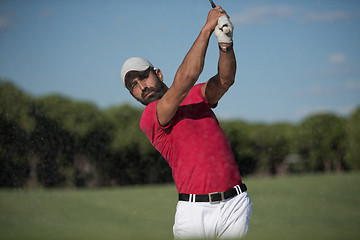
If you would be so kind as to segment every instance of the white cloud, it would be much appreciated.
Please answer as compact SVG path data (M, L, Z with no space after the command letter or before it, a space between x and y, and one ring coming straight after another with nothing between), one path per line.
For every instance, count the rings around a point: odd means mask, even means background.
M330 84L326 85L327 84L315 84L299 90L294 93L297 96L304 97L308 97L315 96L313 97L331 96L335 96L339 94L345 94L349 92L350 91L359 91L360 89L360 81L352 80L347 80L349 81L344 81L341 85L337 86L337 87Z
M271 23L277 20L294 20L303 23L325 22L329 22L342 21L351 19L354 15L350 12L338 11L327 11L315 12L311 10L298 7L284 6L266 6L262 5L264 6L259 6L246 8L243 12L231 16L232 21L237 24L247 25L256 24L266 24Z
M314 66L314 68L311 73L313 75L319 77L317 76L336 77L340 77L349 76L352 74L358 74L359 72L358 68L354 67L351 62L351 60L349 63L347 56L341 52L337 52L339 53L335 53L324 56L325 63L326 65L321 67L317 66Z
M360 81L359 81L349 80L351 81L347 81L345 84L345 88L349 90L360 90Z
M356 105L355 104L353 105L341 105L337 106L323 105L305 106L298 108L293 112L292 117L295 119L299 119L303 120L307 117L314 114L325 113L332 113L341 116L347 116L355 109Z
M327 85L316 84L309 86L306 88L301 89L297 90L294 94L297 96L304 97L306 98L312 96L318 97L321 96L328 96L333 95L337 91L340 89L335 88L330 85Z
M253 7L245 9L245 11L231 18L234 23L247 25L257 23L268 23L275 20L280 19L285 19L291 17L291 16L294 12L294 8L285 6L259 6L257 7Z
M332 11L320 12L316 12L304 11L303 14L303 20L305 20L307 22L332 22L339 21L348 20L351 18L351 14L346 12L340 11Z
M345 63L347 59L346 56L342 53L335 53L331 55L330 55L328 59L328 61L332 64L337 65Z
M314 85L309 88L305 94L307 95L316 96L330 95L334 93L334 89L332 87L326 86Z

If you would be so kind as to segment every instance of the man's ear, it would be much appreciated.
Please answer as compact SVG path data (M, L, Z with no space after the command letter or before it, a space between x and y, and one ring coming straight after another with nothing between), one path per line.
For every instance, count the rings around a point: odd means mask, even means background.
M163 75L161 70L159 69L155 69L155 72L158 77L162 82L163 80Z

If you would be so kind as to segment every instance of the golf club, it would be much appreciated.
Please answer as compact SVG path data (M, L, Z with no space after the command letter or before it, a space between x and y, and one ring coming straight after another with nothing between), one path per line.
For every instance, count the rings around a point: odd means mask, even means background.
M226 25L222 27L224 28L220 29L226 34L231 30L229 29ZM210 3L213 9L214 8L216 7L215 3L211 0L209 0Z

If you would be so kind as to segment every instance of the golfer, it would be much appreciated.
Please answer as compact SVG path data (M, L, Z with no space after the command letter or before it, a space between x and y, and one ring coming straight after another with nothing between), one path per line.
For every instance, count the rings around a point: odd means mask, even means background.
M236 61L233 49L233 26L224 10L219 6L209 12L204 26L177 71L172 84L169 89L163 82L163 75L161 70L153 66L148 60L136 57L128 59L123 65L120 73L125 86L133 97L146 106L140 121L140 127L147 136L154 147L161 153L172 169L173 176L179 195L179 201L177 205L173 232L176 239L191 238L240 238L248 232L252 209L251 201L246 191L247 187L243 183L229 143L212 110L234 82L236 70ZM218 73L206 82L195 85L202 71L209 40L214 31L219 45ZM224 25L228 27L227 31L222 31Z

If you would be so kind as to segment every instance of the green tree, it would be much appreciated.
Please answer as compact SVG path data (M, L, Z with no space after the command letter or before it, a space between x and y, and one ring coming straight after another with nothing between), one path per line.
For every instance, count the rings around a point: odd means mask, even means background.
M29 113L29 104L33 101L31 97L23 92L15 85L8 80L0 79L0 144L0 176L1 181L0 186L7 187L21 187L28 181L29 175L31 172L31 163L28 152L28 139L30 132L35 128L35 122ZM39 157L33 154L33 159L37 159ZM37 179L33 179L36 183Z
M28 137L26 131L20 127L16 121L11 121L7 119L0 113L0 187L23 187L26 183L28 179L30 170L28 161L26 157L27 149L27 145L26 145Z
M0 79L0 114L8 121L13 121L17 123L20 127L26 131L30 131L34 129L35 125L35 121L29 113L29 105L33 100L33 98L21 90L15 85L9 81Z
M142 110L126 104L121 106L111 107L105 111L107 117L115 129L113 140L111 145L113 154L111 158L111 163L108 170L111 178L115 180L118 184L149 183L155 183L168 182L172 180L171 169L161 155L151 144L146 136L141 130L139 124L142 114Z
M121 149L126 148L130 145L139 145L139 149L142 153L146 153L153 150L153 148L151 144L148 140L146 136L141 130L139 125L142 113L142 109L135 108L127 104L123 105L108 108L104 111L107 118L116 129L113 140L112 145L112 149Z
M345 125L345 120L331 113L325 113L321 114L315 114L305 119L300 126L300 134L299 153L306 159L308 159L308 168L312 171L321 171L342 170L344 167L344 156L345 152L343 144L346 138Z
M65 147L67 151L72 153L72 160L75 185L80 187L88 185L103 185L105 180L104 175L104 171L108 145L110 144L112 136L112 128L110 124L106 119L103 114L94 104L87 102L82 102L74 101L59 95L50 95L38 99L38 102L41 106L47 118L55 122L70 134L71 137Z
M60 124L53 120L48 118L41 105L40 105L36 101L32 102L30 112L36 123L34 130L29 135L29 150L39 158L35 161L36 166L32 166L36 172L31 174L35 174L41 185L47 187L57 187L65 185L66 180L62 170L64 163L62 159L63 154L66 150L66 144L68 144L71 139L67 131L64 130Z
M236 121L231 121L221 122L222 128L229 141L231 147L236 161L238 165L241 176L245 176L251 174L255 172L258 161L258 157L256 152L252 147L250 137L250 125L244 121L238 120L234 120Z
M345 159L346 165L349 169L354 170L359 170L360 168L360 107L357 107L351 114L347 122L346 129L347 134L346 153Z
M294 131L294 127L292 125L283 123L270 125L260 124L256 124L252 125L251 129L250 138L253 150L253 151L257 153L258 162L257 169L258 173L267 173L276 174L280 165L288 154L291 153L291 142L293 138Z

